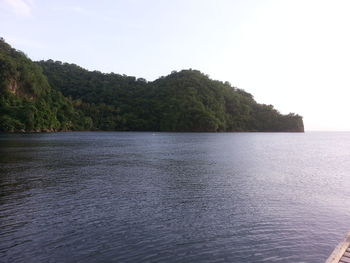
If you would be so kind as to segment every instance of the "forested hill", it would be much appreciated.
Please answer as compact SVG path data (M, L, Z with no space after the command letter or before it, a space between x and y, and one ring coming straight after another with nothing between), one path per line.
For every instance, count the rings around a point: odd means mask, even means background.
M92 122L90 118L85 116L84 113L74 108L72 101L64 97L59 91L52 89L42 72L42 68L38 65L34 63L23 53L12 48L0 37L0 131L50 131L80 129L85 129L92 126Z
M212 80L207 76L196 70L185 70L173 73L149 83L144 79L111 73L106 74L96 71L88 71L76 65L49 60L34 63L21 52L12 48L1 39L0 44L0 131L49 131L72 130L103 130L136 131L267 131L281 132L283 131L304 132L302 117L294 114L282 115L270 105L257 104L251 94L231 86L228 82Z
M282 115L270 105L259 104L255 102L252 95L242 90L233 87L227 82L216 81L196 70L183 70L179 72L173 72L169 75L151 82L133 77L115 74L106 74L96 71L88 71L76 65L49 60L39 62L52 87L75 100L75 105L93 119L94 128L106 130L138 130L163 131L304 131L302 117L292 114Z

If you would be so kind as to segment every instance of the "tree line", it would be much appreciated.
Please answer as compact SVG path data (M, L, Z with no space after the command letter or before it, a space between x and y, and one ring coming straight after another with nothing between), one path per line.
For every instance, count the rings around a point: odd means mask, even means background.
M76 130L144 131L205 132L238 131L261 131L278 132L287 131L300 132L304 130L301 116L294 114L282 115L271 105L260 104L255 101L252 95L225 82L214 80L197 70L183 70L178 72L174 71L169 75L150 82L140 78L112 73L107 74L96 71L88 71L76 65L50 60L37 62L33 62L22 52L12 48L1 38L0 43L0 131L51 131Z

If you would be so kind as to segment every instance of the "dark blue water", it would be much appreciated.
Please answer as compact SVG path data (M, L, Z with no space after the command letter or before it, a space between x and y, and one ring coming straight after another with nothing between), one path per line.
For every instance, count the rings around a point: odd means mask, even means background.
M130 133L84 132L82 133L26 134L0 134L0 262L323 262L350 228L350 133L308 133L302 134L270 133Z

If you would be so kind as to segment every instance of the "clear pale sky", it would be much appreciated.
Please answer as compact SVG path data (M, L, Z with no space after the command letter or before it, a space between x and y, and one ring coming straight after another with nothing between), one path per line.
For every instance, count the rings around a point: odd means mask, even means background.
M272 104L283 113L295 112L303 116L306 130L350 130L350 1L331 0L327 1L317 0L98 0L0 0L0 35L14 47L25 52L33 60L50 59L77 64L87 69L131 75L152 80L160 76L169 74L173 70L193 68L208 74L212 78L226 81L253 94L258 103Z

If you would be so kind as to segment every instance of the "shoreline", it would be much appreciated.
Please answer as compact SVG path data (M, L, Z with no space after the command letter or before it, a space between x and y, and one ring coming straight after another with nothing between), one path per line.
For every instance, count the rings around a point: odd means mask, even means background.
M50 133L57 133L78 132L128 132L132 133L136 132L153 133L305 133L305 131L153 131L147 130L143 131L139 131L107 130L73 130L55 131L51 131L43 130L41 131L0 131L0 134L6 133L11 134L29 134Z

